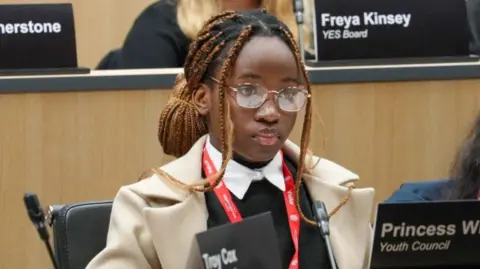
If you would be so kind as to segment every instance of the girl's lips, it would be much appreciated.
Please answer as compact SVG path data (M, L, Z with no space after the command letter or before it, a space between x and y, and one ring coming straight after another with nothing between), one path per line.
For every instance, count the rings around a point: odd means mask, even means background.
M280 139L276 136L264 135L259 135L261 136L256 136L256 140L260 145L265 146L272 146L276 144L279 140Z

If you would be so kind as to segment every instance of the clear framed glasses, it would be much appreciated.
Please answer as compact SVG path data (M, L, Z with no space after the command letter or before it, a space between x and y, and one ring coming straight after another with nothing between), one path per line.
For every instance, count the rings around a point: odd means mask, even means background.
M245 108L255 109L260 107L266 100L270 92L274 95L276 102L281 110L288 112L297 112L301 110L311 96L305 88L301 86L295 86L283 88L276 91L268 90L264 87L258 84L247 83L244 83L233 86L228 86L235 94L235 98L238 105ZM210 77L210 79L219 84L220 83L216 78Z

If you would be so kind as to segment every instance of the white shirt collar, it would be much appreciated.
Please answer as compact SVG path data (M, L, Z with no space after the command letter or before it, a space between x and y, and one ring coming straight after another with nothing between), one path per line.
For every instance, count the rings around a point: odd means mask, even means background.
M252 181L258 181L264 178L282 191L285 191L285 183L282 168L282 157L279 151L272 160L263 168L253 170L238 163L231 159L227 165L223 181L225 185L230 191L233 194L239 199L243 199ZM222 155L210 142L210 138L207 136L206 149L217 171L221 168Z

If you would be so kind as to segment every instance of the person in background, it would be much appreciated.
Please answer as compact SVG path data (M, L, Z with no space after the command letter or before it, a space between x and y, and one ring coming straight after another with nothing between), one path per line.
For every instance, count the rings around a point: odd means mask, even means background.
M470 34L470 54L480 55L480 0L466 0L466 4L467 16Z
M405 183L385 201L389 203L404 202L432 201L445 200L464 200L479 199L480 181L480 113L479 113L471 130L467 138L460 148L454 161L449 179L421 182Z
M311 206L314 200L322 200L329 210L331 237L334 255L339 268L362 269L368 264L368 248L371 243L370 219L374 196L373 188L353 188L358 176L350 171L326 159L312 156L308 150L312 117L312 98L308 78L292 33L285 24L263 10L225 12L212 17L200 31L191 46L185 64L184 73L178 76L171 98L160 115L158 137L165 153L179 158L133 184L122 187L114 200L106 248L92 260L87 269L155 268L170 269L181 269L199 268L201 262L194 249L196 233L266 212L271 212L284 268L317 269L330 268L326 247L315 221ZM287 140L296 121L297 114L301 109L305 109L300 147Z
M292 0L161 0L154 3L145 9L136 20L128 34L121 49L110 52L98 65L97 69L128 69L151 68L168 68L183 67L188 50L189 45L203 25L210 17L224 10L245 10L259 8L264 8L282 21L291 29L296 39L297 27L293 11ZM304 37L306 49L313 47L312 10L311 0L305 0L304 4L305 10Z

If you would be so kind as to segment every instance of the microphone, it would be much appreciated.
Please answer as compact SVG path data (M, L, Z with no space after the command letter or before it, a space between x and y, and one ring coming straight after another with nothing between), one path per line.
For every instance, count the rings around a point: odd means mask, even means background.
M303 33L304 13L304 9L303 0L293 0L293 10L296 20L298 31L298 40L301 58L303 63L305 63L305 57L304 40Z
M319 229L322 236L325 240L327 250L331 266L332 269L337 269L337 268L330 240L329 219L329 218L325 204L321 201L316 201L313 205L313 209L315 217L316 218Z
M54 253L49 241L49 234L47 228L45 224L45 217L44 212L40 205L38 198L35 194L29 193L24 194L24 200L25 206L27 210L28 215L31 221L35 227L41 239L45 244L49 254L50 258L55 269L60 269L54 255Z

